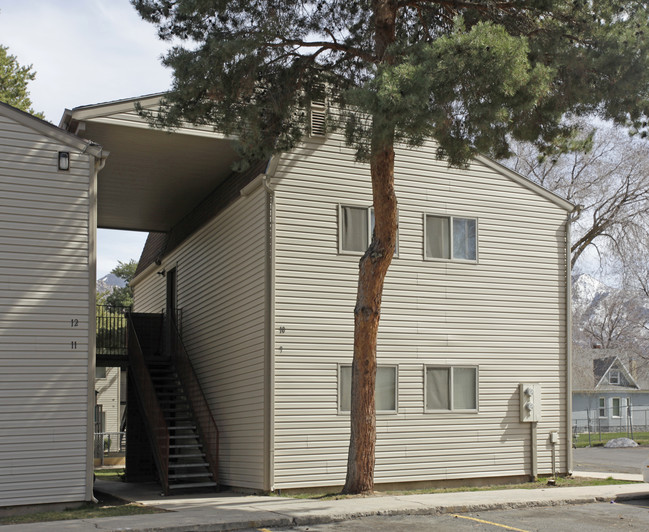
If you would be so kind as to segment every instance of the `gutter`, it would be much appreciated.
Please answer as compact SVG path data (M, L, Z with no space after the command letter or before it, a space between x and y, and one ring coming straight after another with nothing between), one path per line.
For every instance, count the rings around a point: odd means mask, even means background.
M265 449L264 472L264 491L270 492L274 491L274 453L275 445L274 388L275 360L274 356L275 336L275 298L276 226L275 217L276 213L275 192L271 185L272 180L276 172L280 155L271 157L265 173L259 176L259 185L256 179L241 191L243 196L245 191L249 187L255 189L263 183L266 190L266 262L265 319L264 388L264 445Z
M571 223L573 218L573 214L578 213L578 207L571 211L566 218L566 290L565 298L566 316L566 429L567 471L568 475L572 475L573 471L572 434L572 325L572 308L571 299L572 295L571 278Z

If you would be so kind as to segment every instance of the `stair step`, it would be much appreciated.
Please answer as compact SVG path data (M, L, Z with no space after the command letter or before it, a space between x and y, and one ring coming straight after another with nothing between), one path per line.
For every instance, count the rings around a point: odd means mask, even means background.
M199 488L216 487L217 483L213 481L206 482L193 483L175 484L170 484L168 489L178 489Z
M170 434L169 436L170 440L188 440L190 439L197 440L197 435L195 434L177 434L179 435Z
M181 425L179 426L170 426L169 425L168 430L172 431L185 430L192 430L192 431L196 430L196 426L194 425Z
M202 444L198 443L194 443L196 444L170 444L169 447L171 449L198 449L202 448ZM171 455L172 457L176 457L181 455Z
M195 473L176 473L168 475L169 480L175 479L196 478L211 478L211 473L206 471L207 472Z
M170 461L172 459L187 459L192 458L190 459L201 458L205 458L206 454L204 453L181 453L177 454L171 454L169 457Z
M178 469L185 468L189 469L194 468L208 468L210 465L205 462L189 462L187 463L181 462L177 463L169 463L169 469Z

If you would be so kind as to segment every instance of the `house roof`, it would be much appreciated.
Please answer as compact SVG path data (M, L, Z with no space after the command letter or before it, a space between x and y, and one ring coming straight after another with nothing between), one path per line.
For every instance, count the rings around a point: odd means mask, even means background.
M24 126L32 129L41 134L68 146L89 154L98 158L102 158L102 146L91 141L85 140L67 131L48 122L0 101L0 114L7 117Z
M649 391L649 363L637 354L627 350L617 349L591 349L575 347L573 351L572 378L573 392L618 391L629 391L638 390ZM618 369L621 373L621 385L610 384L606 377L611 369Z

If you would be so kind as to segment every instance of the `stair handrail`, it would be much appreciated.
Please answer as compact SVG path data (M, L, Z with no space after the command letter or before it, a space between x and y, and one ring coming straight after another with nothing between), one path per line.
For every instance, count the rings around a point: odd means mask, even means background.
M219 437L218 429L190 359L179 334L175 319L169 319L169 315L164 315L167 321L169 334L169 341L171 345L170 354L175 365L177 373L189 402L196 421L198 430L202 440L206 456L214 481L218 483L218 459Z
M149 373L131 315L129 312L127 316L128 326L128 342L130 369L134 379L136 390L139 396L145 422L149 436L161 484L165 494L169 494L169 445L170 441L168 428Z

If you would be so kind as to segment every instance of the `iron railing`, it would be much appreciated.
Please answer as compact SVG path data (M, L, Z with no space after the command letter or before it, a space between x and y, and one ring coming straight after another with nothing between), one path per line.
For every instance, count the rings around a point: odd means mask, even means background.
M96 336L97 355L127 355L127 314L131 311L131 307L124 307L105 305L97 305L96 310L97 329Z
M139 397L148 431L152 448L162 487L165 494L169 493L169 480L168 476L169 466L169 433L162 409L160 407L154 388L135 329L133 322L129 315L128 324L128 343L130 367L134 379L136 392Z
M165 316L165 330L167 331L171 357L186 395L189 400L195 419L214 481L218 483L218 458L219 436L218 429L210 409L181 338L175 320Z

